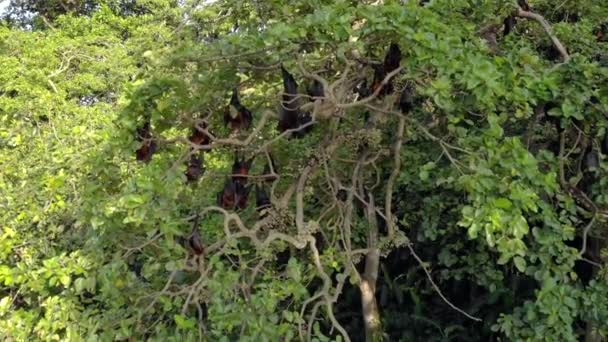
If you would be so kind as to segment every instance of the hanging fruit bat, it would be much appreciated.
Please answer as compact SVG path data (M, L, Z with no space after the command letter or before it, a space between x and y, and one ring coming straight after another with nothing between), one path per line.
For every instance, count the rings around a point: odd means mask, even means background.
M518 4L522 9L522 10L526 11L530 11L530 7L531 8L527 1L528 0L517 0Z
M279 117L278 130L281 132L298 127L298 119L299 115L297 99L298 86L293 76L281 65L282 76L284 88L281 105L279 111Z
M601 150L602 154L607 155L608 155L608 130L607 128L603 138L601 145Z
M359 99L367 98L368 97L372 94L370 89L367 84L367 79L364 79L355 87L354 92L358 94L359 95Z
M249 186L245 186L241 183L235 182L236 188L236 207L239 209L245 209L247 205L248 197L251 187Z
M310 113L306 113L300 112L297 119L297 123L296 128L304 125L307 124L312 121L312 117ZM293 132L293 136L297 138L301 138L303 137L312 130L312 125L310 125L305 128L301 129L297 132Z
M233 209L236 203L237 198L236 189L236 183L230 178L226 178L223 190L217 193L216 197L216 201L217 205L227 210Z
M199 218L198 213L195 218L193 223L192 230L188 238L187 243L188 248L196 255L204 254L205 251L203 243L200 235L198 221L199 223Z
M136 151L136 160L144 162L146 163L152 160L152 156L155 152L157 148L156 142L153 140L149 140L144 142L143 142L142 146Z
M189 239L188 242L189 247L191 248L196 255L200 255L204 253L204 249L200 235L197 228L196 230L194 230Z
M503 22L504 27L503 32L503 36L507 36L514 29L516 22L516 18L514 14L507 16Z
M585 153L583 158L583 175L577 186L581 190L585 193L589 195L591 194L593 186L597 183L598 173L600 165L598 156L597 151L594 150L592 145L590 144Z
M383 65L374 64L372 67L374 70L374 76L370 92L373 93L377 91L377 89L381 87L381 84L386 75L386 72ZM389 84L386 84L384 88L378 93L378 97L380 97L387 94L389 92L387 92Z
M142 144L138 150L136 150L136 158L138 161L149 162L157 148L156 142L152 137L150 130L150 122L146 121L143 126L137 129L136 136L136 140L142 143Z
M285 95L294 97L297 95L298 89L298 85L294 78L292 74L291 74L285 69L283 65L281 65L282 76L283 80L284 90ZM290 99L284 99L288 101ZM287 106L288 108L291 104Z
M413 88L410 83L409 83L404 86L404 87L400 95L399 104L399 108L402 113L408 113L412 110L413 110L415 105L414 92Z
M216 201L217 205L227 210L236 209L234 208L242 209L246 208L247 204L250 187L247 187L239 182L234 180L231 178L227 178L225 182L223 190L217 193L216 197Z
M232 96L230 101L230 105L236 110L236 116L233 116L231 112L229 107L226 107L224 114L224 122L225 126L230 125L232 130L245 130L250 128L252 121L252 113L245 107L241 104L238 95L236 87L233 91Z
M337 199L342 202L345 202L347 198L347 191L343 189L341 189L337 191L336 196Z
M317 80L314 80L310 86L308 88L308 94L311 98L311 101L314 101L316 97L317 98L324 98L325 95L324 90L322 83Z
M388 94L392 92L393 90L392 80L389 80L383 87L382 82L386 76L391 72L399 68L402 55L399 46L392 42L385 57L383 64L378 64L372 65L374 72L374 78L372 83L371 92L375 92L381 87L380 91L378 96L381 97Z
M593 32L598 42L606 42L608 39L608 22L606 22L597 27Z
M374 120L373 120L370 112L369 111L365 111L363 115L364 124L363 128L368 129L372 128L374 125Z
M384 64L384 70L387 74L399 68L402 55L401 51L398 45L394 43L391 43L388 51L385 57Z
M150 125L150 121L146 121L142 126L137 128L136 133L136 140L140 142L151 138Z
M256 210L260 213L271 206L271 202L269 197L263 185L259 185L255 184L256 192Z
M517 22L516 13L516 12L506 17L503 22L504 28L503 32L503 36L507 36L514 28ZM517 0L518 4L521 9L525 11L530 11L530 7L526 0Z
M189 141L197 145L209 145L211 141L211 140L210 136L205 133L204 131L200 130L195 126L196 127L193 127L191 136L189 137ZM203 121L201 125L202 128L205 129L208 127L207 122Z
M194 182L198 180L203 173L204 173L205 169L203 165L203 159L202 154L200 158L196 155L192 154L185 173L188 182Z
M238 155L235 151L235 157L234 162L232 168L232 177L234 181L243 184L247 184L247 176L254 160L255 156L247 160L243 159L239 159Z
M279 132L283 132L289 129L295 129L304 125L312 121L312 116L308 113L304 113L299 110L299 105L297 99L297 90L298 86L293 76L282 66L281 67L284 89L281 105L279 109L279 120L277 128ZM302 137L312 130L312 126L307 126L307 127L296 132L292 135L297 138L301 138Z

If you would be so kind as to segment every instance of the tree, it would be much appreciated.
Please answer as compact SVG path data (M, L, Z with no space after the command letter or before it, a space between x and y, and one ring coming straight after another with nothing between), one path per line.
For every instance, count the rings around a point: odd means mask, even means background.
M52 24L57 18L63 15L76 15L89 16L96 11L105 6L111 9L117 15L122 16L143 15L168 11L177 6L178 2L174 0L170 1L164 0L50 0L46 1L30 0L11 0L8 12L4 15L5 19L14 24L26 27L45 28Z
M240 2L227 0L210 3L187 2L173 12L152 11L150 15L123 17L102 3L88 17L58 16L51 30L25 32L6 27L2 33L12 45L3 51L2 63L7 65L0 105L5 126L0 161L9 166L0 179L7 212L2 213L0 330L10 339L39 339L266 340L575 340L600 341L608 332L608 291L606 267L606 173L608 93L605 30L608 5L590 0L553 8L550 1L516 2L434 0L428 3L323 1L276 2ZM160 9L170 2L156 1Z

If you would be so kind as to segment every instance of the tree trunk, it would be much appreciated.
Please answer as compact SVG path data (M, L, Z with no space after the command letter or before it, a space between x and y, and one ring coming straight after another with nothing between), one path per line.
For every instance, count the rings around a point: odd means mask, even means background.
M590 237L587 241L588 246L586 248L588 257L595 261L599 261L600 263L604 263L608 260L602 260L601 253L600 251L604 248L604 245L600 239ZM601 336L598 331L598 326L590 320L586 322L585 342L606 342L606 339ZM597 268L594 267L593 270L592 278L596 276L597 272Z
M605 342L606 340L601 337L597 330L597 326L594 324L588 321L586 327L585 338L585 342Z
M362 311L365 325L366 341L369 342L381 341L382 337L381 322L377 303L375 295L376 289L376 285L378 274L380 253L377 247L377 236L378 232L377 228L376 211L374 204L373 196L370 195L370 201L367 210L367 214L370 225L370 229L368 241L368 251L366 255L365 264L365 269L359 285L361 293Z

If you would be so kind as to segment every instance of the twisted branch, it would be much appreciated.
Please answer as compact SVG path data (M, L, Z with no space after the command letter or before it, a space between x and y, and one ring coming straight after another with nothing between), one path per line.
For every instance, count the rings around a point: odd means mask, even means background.
M543 28L551 40L556 49L558 50L564 61L564 62L568 62L570 60L570 56L565 48L561 42L555 35L551 26L548 22L542 15L528 11L523 10L519 5L515 15L523 18L530 19L537 21Z

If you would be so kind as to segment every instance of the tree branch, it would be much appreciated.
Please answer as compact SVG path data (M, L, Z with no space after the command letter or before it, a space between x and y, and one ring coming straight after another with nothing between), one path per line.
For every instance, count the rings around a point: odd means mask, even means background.
M520 17L534 20L538 22L543 28L551 40L556 49L558 50L562 57L565 63L569 61L570 57L566 49L558 38L554 34L551 26L544 17L539 14L523 10L519 5L517 10L516 15Z
M428 279L434 289L444 302L453 309L462 314L468 318L475 321L481 322L481 319L470 315L450 302L443 294L439 287L435 283L429 271L420 257L415 252L411 243L407 244L409 250L422 268L427 276Z
M388 227L388 236L390 240L394 237L396 229L392 216L392 194L395 181L400 173L401 161L400 155L405 125L405 119L402 115L399 120L399 125L397 131L396 141L395 142L393 151L394 157L394 162L393 169L389 178L387 184L385 199L385 212L386 220Z
M375 341L380 337L381 331L381 324L380 315L375 295L376 291L376 286L380 261L380 252L377 246L378 224L377 226L376 213L373 195L369 194L370 198L367 208L368 221L370 225L370 230L368 236L368 252L365 259L365 266L364 273L361 279L359 286L361 294L362 310L363 314L367 341Z

